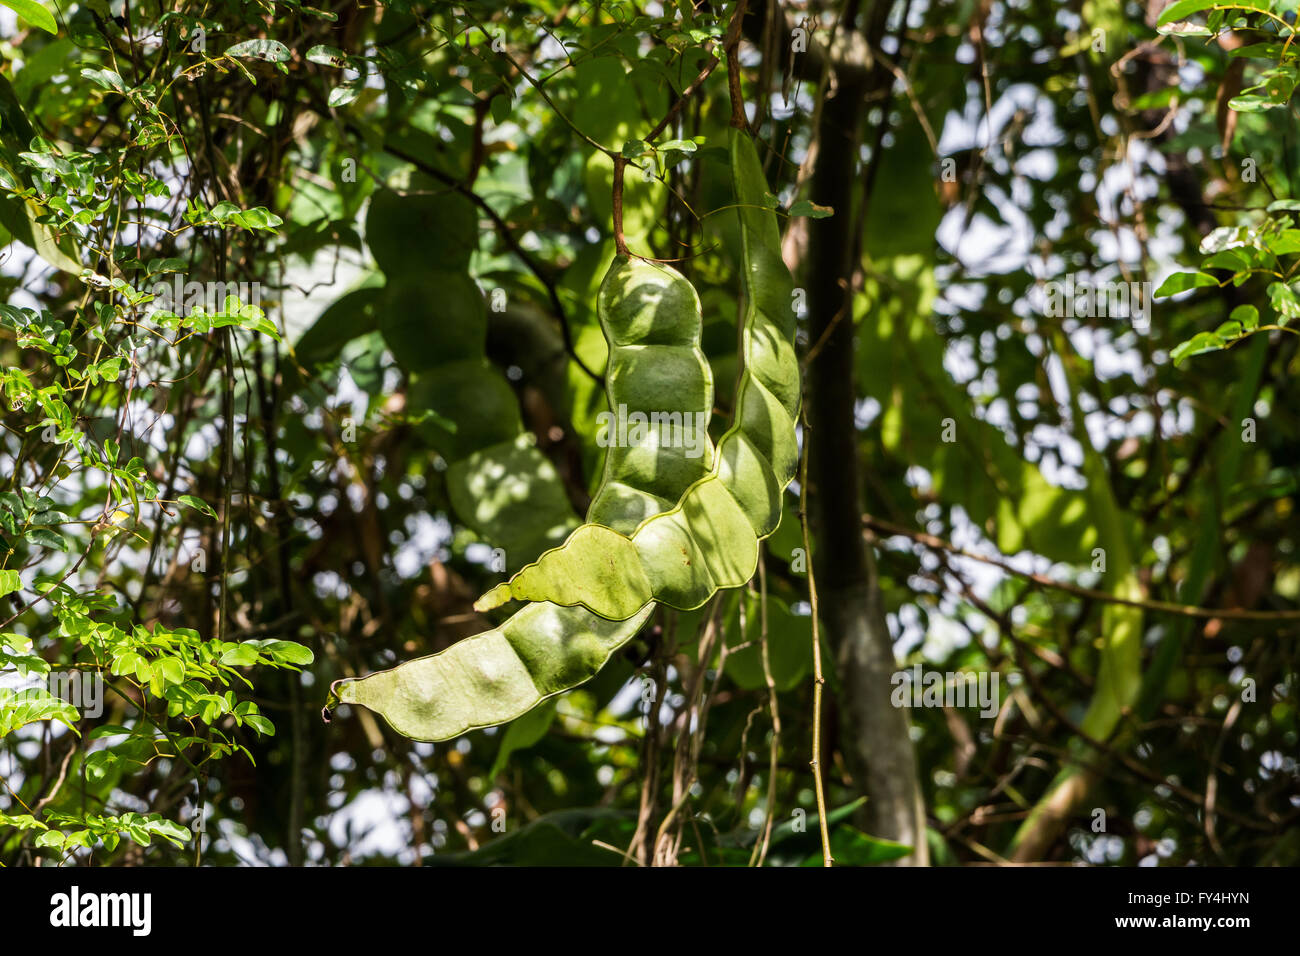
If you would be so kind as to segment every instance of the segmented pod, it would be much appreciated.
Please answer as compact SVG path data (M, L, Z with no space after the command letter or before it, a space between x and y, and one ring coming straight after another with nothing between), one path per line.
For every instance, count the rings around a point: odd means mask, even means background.
M629 534L591 522L577 529L561 547L552 550L482 597L475 605L482 611L514 600L545 600L568 606L580 605L610 620L628 619L656 601L681 609L698 608L719 589L743 585L756 570L759 541L774 531L781 516L783 491L794 477L799 456L795 426L800 404L800 374L794 343L793 283L780 255L780 239L775 216L766 204L767 186L752 141L741 130L729 130L729 152L740 226L743 302L741 371L733 423L719 443L711 472L693 483L672 510L644 520Z
M618 256L609 269L598 292L598 314L610 351L605 383L612 417L607 423L607 453L600 482L587 517L595 526L629 532L648 518L674 505L692 482L709 473L715 454L706 429L713 400L712 371L700 348L702 320L699 300L690 282L670 268ZM529 604L495 628L464 639L445 650L360 679L336 683L334 701L362 705L381 714L396 731L414 739L436 741L517 718L547 698L581 684L596 674L615 650L636 634L651 614L652 605L613 621L584 608L544 602ZM618 425L639 414L651 419L667 395L681 409L679 442L661 442L663 431L643 430L628 441Z
M580 684L596 674L614 651L636 634L653 610L652 606L624 621L609 621L582 609L541 602L528 605L497 627L463 639L447 649L359 679L337 682L334 689L335 702L362 705L380 714L394 730L415 740L444 741L476 728L499 724L521 716L545 699Z
M601 480L589 510L589 521L627 534L648 518L673 508L685 488L711 471L714 451L707 429L713 401L712 370L700 347L702 324L701 306L694 287L673 268L618 255L607 272L598 291L597 314L610 351L605 377L609 409L599 440L607 449Z

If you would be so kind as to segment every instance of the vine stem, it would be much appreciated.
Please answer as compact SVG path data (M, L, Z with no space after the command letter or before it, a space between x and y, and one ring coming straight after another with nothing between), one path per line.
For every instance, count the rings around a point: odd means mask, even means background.
M768 700L772 726L769 754L769 771L766 816L762 838L756 844L754 853L751 857L751 864L762 867L768 853L775 815L777 779L779 768L779 746L782 730L779 711L778 694L770 665L767 592L767 582L764 555L760 552L758 566L760 586L760 629L761 651L764 678L768 693Z
M724 53L728 64L728 85L732 111L731 125L747 130L743 96L740 89L738 50L742 32L742 23L747 9L747 0L738 0L723 40ZM574 127L578 135L610 156L614 162L612 191L614 236L617 256L629 256L623 225L623 181L628 159L621 154L602 147ZM672 105L666 114L646 136L647 141L652 142L668 128L691 97L695 95L721 60L714 56Z
M710 53L709 61L701 70L693 81L673 104L667 113L645 137L647 142L653 142L673 121L685 105L696 93L720 63L720 59ZM742 23L746 10L747 0L741 0L734 11L722 44L724 52L729 58L729 71L732 67L730 55L738 46L741 35Z
M497 52L531 85L553 113L581 139L593 148L612 157L617 157L617 152L599 143L577 126L558 106L551 98L536 79L528 73L520 63L504 47ZM491 36L490 32L468 9L463 13L486 36Z
M1300 611L1290 610L1270 611L1235 608L1213 608L1149 599L1134 599L1052 578L1047 575L1016 568L1004 557L977 553L925 532L896 524L865 514L862 519L863 527L878 534L888 536L894 535L906 537L931 551L941 551L986 564L1045 588L1061 591L1088 600L1131 607L1147 611L1191 618L1266 621L1289 621L1300 620Z
M746 12L747 0L738 0L727 35L726 51L728 78L728 89L732 113L730 125L738 129L746 130L748 126L744 108L744 101L740 81L740 69L738 53L741 25Z
M825 681L822 668L819 621L819 605L811 552L807 505L808 486L809 428L806 410L803 415L803 445L800 470L800 519L807 572L811 619L814 678L811 768L813 772L824 868L834 865L830 847L822 771L820 763L821 749L821 723L823 688Z
M624 192L624 172L629 160L620 154L614 156L614 163L612 187L612 209L614 238L616 250L616 255L626 257L629 253L624 232L623 200Z

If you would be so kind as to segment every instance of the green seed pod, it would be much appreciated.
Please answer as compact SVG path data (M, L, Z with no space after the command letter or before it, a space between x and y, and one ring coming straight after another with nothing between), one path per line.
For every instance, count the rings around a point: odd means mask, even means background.
M639 441L625 442L617 432L610 439L600 482L587 517L594 527L630 531L644 520L674 506L687 486L710 472L715 455L706 430L713 400L712 371L700 348L702 320L698 298L690 282L670 268L618 256L609 269L598 293L598 313L610 352L605 380L612 416L661 413L665 397L681 408L682 442L665 446L653 428ZM613 652L637 633L652 613L652 605L614 622L584 609L541 602L526 606L497 627L465 639L445 650L357 680L339 681L332 690L332 703L359 704L379 713L399 733L418 740L446 740L472 729L506 722L524 714L545 699L583 683L597 673Z
M729 152L740 225L743 312L740 377L734 422L719 443L711 472L690 485L674 509L642 521L630 534L589 522L576 530L562 547L548 551L505 583L489 591L475 604L481 611L514 600L545 600L568 606L580 605L611 621L631 618L656 600L684 611L699 607L721 588L741 586L754 574L760 540L774 531L781 516L783 491L794 477L799 456L795 426L800 404L800 374L794 343L793 283L780 255L780 239L774 213L765 206L767 187L752 141L740 130L729 131Z
M673 508L685 488L711 471L714 451L707 430L713 399L712 370L700 347L702 320L699 298L690 283L672 268L619 255L608 270L598 292L598 317L609 347L605 386L610 408L601 441L608 448L600 484L594 495L588 521L628 534L647 518ZM642 415L649 426L628 432L628 419L639 422Z
M360 704L380 714L397 733L417 740L438 741L453 738L472 729L499 724L521 716L545 699L578 685L595 675L613 653L641 628L653 608L622 622L607 621L583 609L534 602L516 613L496 628L466 638L437 654L421 657L361 679L337 682L332 691L333 703Z

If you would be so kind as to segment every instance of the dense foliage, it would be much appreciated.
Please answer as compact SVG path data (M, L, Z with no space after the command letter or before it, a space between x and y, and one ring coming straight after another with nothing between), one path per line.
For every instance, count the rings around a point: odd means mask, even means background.
M1297 324L1300 314L1296 3L948 0L763 3L329 3L0 1L0 864L495 863L821 864L822 836L839 864L1027 860L1255 864L1300 863ZM799 433L772 482L774 511L700 556L740 576L665 605L662 590L589 586L623 545L603 539L555 577L494 594L543 600L572 585L581 615L638 616L592 679L557 696L537 695L443 744L408 740L365 706L338 706L329 688L498 628L514 610L478 600L599 515L617 454L604 430L627 381L609 355L601 285L620 254L670 265L699 295L698 319L636 387L683 412L710 412L705 458L636 476L665 505L706 471L740 418L760 254L785 258L802 387L782 396ZM766 185L746 194L732 174L736 136L757 151ZM780 224L780 247L753 249L769 218Z

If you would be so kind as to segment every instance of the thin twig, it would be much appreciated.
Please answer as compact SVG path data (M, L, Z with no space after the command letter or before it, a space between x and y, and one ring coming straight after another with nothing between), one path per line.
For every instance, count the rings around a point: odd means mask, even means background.
M629 160L620 154L614 157L612 185L612 208L613 226L616 255L626 258L629 254L624 231L624 206L623 202L624 194L624 172Z
M822 667L819 626L819 606L812 560L807 508L808 484L809 433L810 429L805 408L803 416L803 446L800 470L800 507L799 512L807 571L810 603L814 676L812 750L811 768L813 772L824 866L830 868L833 864L829 839L822 773L820 764L822 697L825 680Z
M779 748L781 729L777 691L770 664L766 573L764 556L760 553L758 566L760 586L760 627L761 655L765 682L767 686L772 725L772 735L769 756L769 776L764 827L761 839L756 845L757 859L751 858L751 864L761 868L766 857L774 824Z
M947 552L994 566L1006 572L1026 579L1043 586L1097 601L1128 606L1150 611L1197 618L1265 621L1300 620L1300 610L1286 611L1260 611L1240 609L1208 608L1162 601L1132 599L1054 579L1046 575L1017 569L1003 558L978 554L959 547L936 536L914 529L905 528L865 514L862 520L867 528L889 535L898 535L907 537L928 548Z

